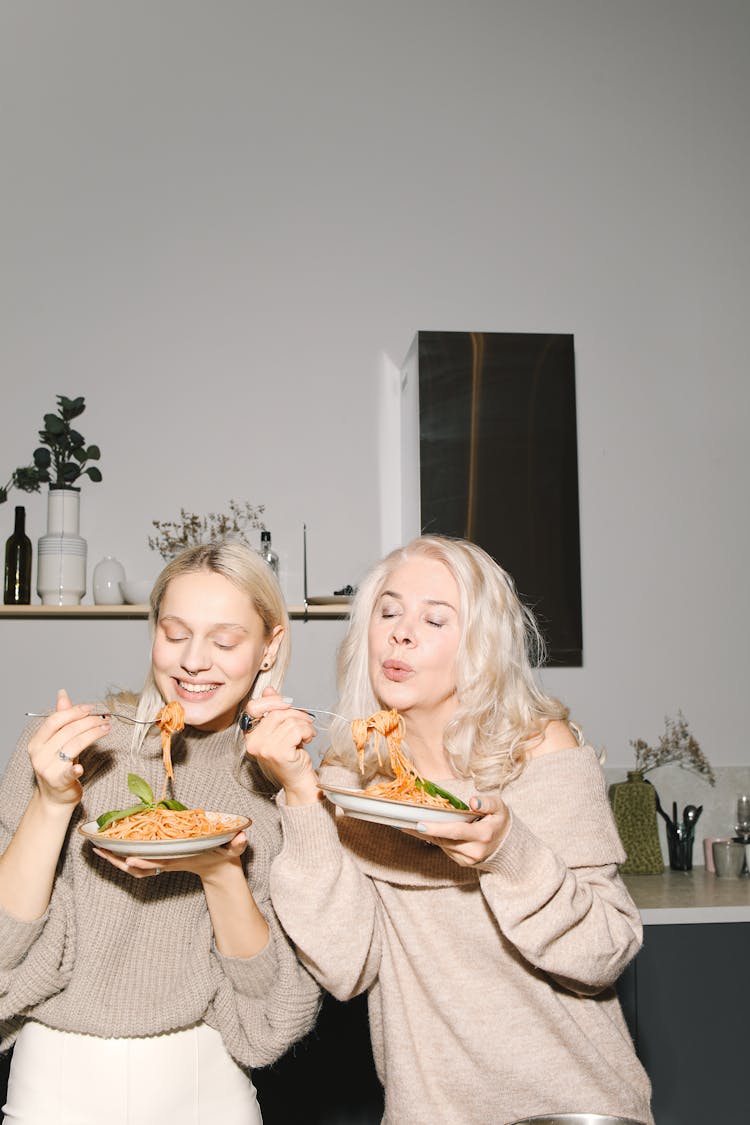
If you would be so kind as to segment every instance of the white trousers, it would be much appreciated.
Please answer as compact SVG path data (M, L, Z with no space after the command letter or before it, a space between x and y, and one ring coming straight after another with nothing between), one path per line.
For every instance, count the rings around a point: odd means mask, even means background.
M218 1032L202 1023L176 1032L151 1037L106 1039L55 1030L31 1021L23 1026L14 1046L5 1110L5 1125L122 1125L263 1125L255 1088L248 1074L229 1055Z

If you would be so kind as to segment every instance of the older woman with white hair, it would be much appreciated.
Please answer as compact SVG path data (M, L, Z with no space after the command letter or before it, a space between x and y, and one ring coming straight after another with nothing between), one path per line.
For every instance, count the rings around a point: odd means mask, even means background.
M289 657L289 624L279 584L257 553L239 543L226 542L189 548L164 568L151 594L152 660L140 698L120 695L102 704L74 705L62 690L51 715L27 727L0 787L0 1035L3 1047L15 1041L5 1114L6 1125L46 1125L60 1121L117 1125L259 1125L261 1117L250 1069L270 1064L311 1027L318 1011L319 987L299 962L276 917L269 895L270 866L283 841L272 786L244 752L243 713L249 698L280 688ZM169 703L181 703L185 725L174 744L172 801L249 818L251 825L223 846L156 858L114 853L103 836L92 844L75 830L106 812L134 804L128 793L129 772L136 773L155 795L163 790L165 775L157 715ZM299 725L298 742L314 735L309 719Z
M407 755L415 772L461 799L476 818L434 821L417 812L404 829L343 815L322 797L319 785L355 790L388 777L372 747L358 766L348 722L338 723L318 777L298 735L299 713L270 689L246 709L259 720L248 738L248 749L284 786L284 848L272 865L271 888L275 909L311 971L340 1000L367 991L373 1053L386 1098L384 1121L392 1125L502 1125L533 1114L593 1112L651 1123L650 1084L634 1050L614 989L615 980L640 947L643 929L636 909L617 871L624 855L608 805L600 763L563 706L538 686L530 653L539 651L539 634L507 574L481 549L466 541L423 536L379 562L361 585L339 657L339 701L335 709L349 721L388 708L402 716Z

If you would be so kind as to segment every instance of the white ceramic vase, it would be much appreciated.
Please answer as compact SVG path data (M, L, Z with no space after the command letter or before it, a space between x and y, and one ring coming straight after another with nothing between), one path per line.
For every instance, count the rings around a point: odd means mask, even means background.
M95 603L102 605L112 605L123 604L124 600L123 586L126 576L124 568L120 562L112 556L106 556L94 566L92 578L92 591Z
M37 569L37 592L43 605L79 605L86 589L86 567L87 543L79 534L80 502L80 490L76 488L65 489L50 487L48 494L47 523L47 533L38 540Z

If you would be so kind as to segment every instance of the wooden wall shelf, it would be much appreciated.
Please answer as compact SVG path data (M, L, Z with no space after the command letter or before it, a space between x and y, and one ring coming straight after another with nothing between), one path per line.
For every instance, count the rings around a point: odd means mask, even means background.
M52 606L37 604L22 606L0 606L0 618L15 619L108 619L116 618L133 619L144 619L148 617L149 609L148 605L105 605L87 604L72 606ZM338 603L303 606L287 606L290 618L294 620L322 620L345 619L349 616L349 605Z

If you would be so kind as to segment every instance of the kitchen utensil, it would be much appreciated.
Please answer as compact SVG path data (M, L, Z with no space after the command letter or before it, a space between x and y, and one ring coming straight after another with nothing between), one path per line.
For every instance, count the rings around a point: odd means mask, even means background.
M662 807L657 792L656 797L656 806L657 812L665 821L668 826L673 824L669 817Z
M325 710L306 707L301 705L298 709L310 713L310 714L325 715L341 719L346 722L351 722L340 714Z
M702 806L698 807L691 805L686 805L683 811L683 823L690 829L694 829L701 814L702 810Z
M139 720L125 714L108 711L101 711L96 713L102 718L116 718L122 721L135 724L152 725L158 721L158 719L148 720ZM32 712L25 712L26 717L38 717L45 718L57 712L36 713Z
M351 722L343 716L327 710L310 708L302 706L296 707L295 705L295 710L304 711L311 715L324 715L341 719L345 722ZM240 716L239 725L241 730L245 733L249 732L261 719L254 720L245 712ZM291 703L293 701L288 698L287 702Z

